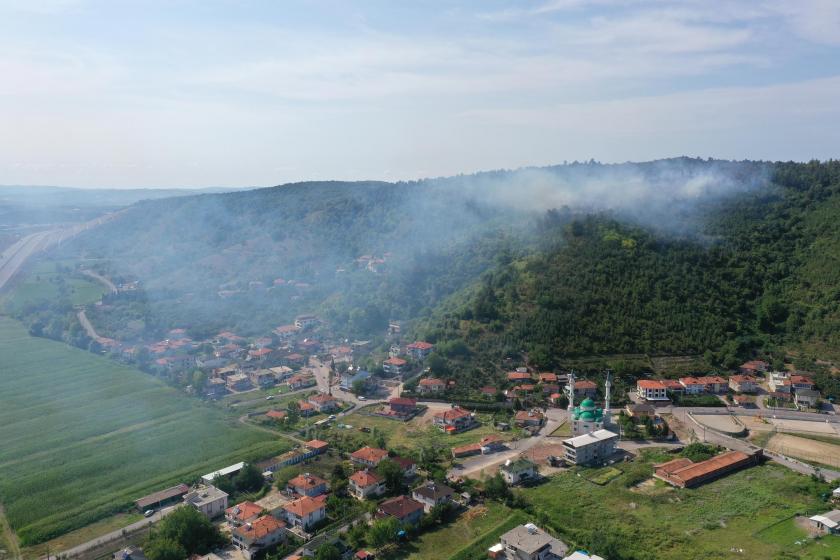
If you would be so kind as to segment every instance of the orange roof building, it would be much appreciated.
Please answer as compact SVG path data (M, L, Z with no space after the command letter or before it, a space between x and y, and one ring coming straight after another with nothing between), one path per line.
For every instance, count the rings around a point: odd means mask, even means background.
M694 487L744 467L757 464L761 456L761 452L751 455L738 451L731 451L716 456L702 462L696 463L686 458L681 458L654 466L655 470L654 476L674 486L682 488L689 488Z

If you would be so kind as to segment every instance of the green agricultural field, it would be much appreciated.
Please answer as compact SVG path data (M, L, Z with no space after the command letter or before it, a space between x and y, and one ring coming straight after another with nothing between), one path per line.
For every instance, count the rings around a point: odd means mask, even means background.
M33 545L94 522L130 507L136 498L176 482L189 481L206 472L238 461L260 458L284 451L289 445L264 432L244 427L222 412L189 398L136 370L50 340L30 337L19 323L0 316L0 498L9 522L24 545Z
M738 472L693 490L678 490L662 493L647 493L628 489L636 470L646 465L628 465L625 473L603 486L594 485L586 481L588 469L583 469L579 478L574 471L556 476L540 486L523 490L524 496L533 504L538 522L547 525L573 546L588 548L610 557L609 543L614 542L625 558L637 560L693 560L736 557L743 558L780 558L818 560L829 557L834 549L812 543L808 546L797 545L789 537L782 540L762 537L761 532L798 513L820 511L830 507L818 497L830 487L774 464L770 463Z
M456 555L465 558L485 558L487 548L496 542L502 533L519 524L527 522L525 513L513 510L496 502L488 502L487 506L478 506L464 513L453 521L436 528L425 531L402 546L397 550L381 555L383 560L446 560ZM473 549L476 553L472 554Z
M103 286L94 280L66 272L58 272L54 263L40 262L28 271L25 277L17 282L13 290L3 298L3 305L10 312L15 313L27 305L54 302L65 296L71 305L83 305L95 302L100 299L106 290Z

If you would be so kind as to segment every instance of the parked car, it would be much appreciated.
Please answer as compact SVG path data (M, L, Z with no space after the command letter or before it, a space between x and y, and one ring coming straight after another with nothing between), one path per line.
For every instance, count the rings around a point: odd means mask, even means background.
M151 510L146 510L143 515L144 515L144 517L148 518L154 515L155 513L155 511L150 509Z

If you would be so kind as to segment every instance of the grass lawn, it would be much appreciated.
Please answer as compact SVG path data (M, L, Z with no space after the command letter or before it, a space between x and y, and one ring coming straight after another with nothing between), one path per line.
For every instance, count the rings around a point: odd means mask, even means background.
M162 384L149 375L55 341L31 337L19 323L0 316L0 450L0 498L10 524L25 546L43 542L131 508L135 498L179 482L186 482L212 470L240 461L270 456L290 447L285 441L260 431L245 428L219 411Z
M586 478L592 483L603 486L624 473L622 471L614 467L605 467L592 471Z
M365 414L380 405L374 405L359 410L341 419L342 423L351 425L355 431L363 427L371 428L371 434L378 433L383 435L389 448L404 448L411 449L433 442L444 447L454 447L478 442L482 438L490 434L497 434L506 439L514 438L515 432L500 432L493 427L492 416L479 414L478 417L482 424L476 428L457 434L445 434L430 424L426 423L419 417L406 422Z
M816 558L809 551L756 537L756 533L796 513L822 510L828 507L817 497L829 487L774 464L770 463L738 472L695 489L646 494L625 487L625 479L629 483L634 472L647 466L643 464L627 465L624 474L603 486L592 485L573 471L557 475L544 484L521 491L534 505L540 518L570 544L605 554L605 534L615 540L638 560L694 560L731 557L733 549L744 549L739 558L780 558Z
M479 506L462 514L452 522L422 533L395 551L382 556L383 560L446 560L474 544L486 540L494 541L482 548L481 553L470 558L486 558L486 549L493 544L504 531L496 531L501 526L507 527L507 522L512 516L519 521L512 526L518 525L525 516L524 512L514 511L499 503L490 502L485 506Z
M565 420L561 425L556 428L552 433L547 436L554 437L567 438L572 436L571 428L571 423Z
M757 533L756 537L760 540L776 546L785 551L795 550L799 555L795 557L811 560L822 560L826 558L840 558L840 537L829 535L814 539L809 537L807 531L797 525L796 519L789 519L783 522L773 525Z
M121 513L105 518L90 525L73 531L42 544L31 547L26 552L32 556L45 556L48 551L63 551L94 539L100 536L125 527L144 518L140 513Z
M43 263L39 263L28 272L25 278L15 284L15 288L3 298L3 304L10 312L14 312L29 304L36 304L58 301L61 297L66 296L72 305L85 305L99 300L106 291L105 287L91 279L64 272L56 272L54 265Z

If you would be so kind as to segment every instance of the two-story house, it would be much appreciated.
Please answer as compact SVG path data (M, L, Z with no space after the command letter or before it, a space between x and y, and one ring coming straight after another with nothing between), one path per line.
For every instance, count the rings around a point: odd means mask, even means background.
M434 507L452 503L452 499L456 493L452 488L434 481L429 481L419 486L412 491L412 498L422 504L425 512L429 513Z
M357 499L364 500L373 497L381 496L385 491L384 479L374 472L365 469L356 472L348 478L348 489L350 494Z
M287 522L293 527L300 527L307 530L326 518L325 500L304 496L282 506L282 510Z
M246 559L254 558L263 550L278 545L286 540L286 523L270 515L266 515L246 524L235 527L232 531L232 543L241 550Z

